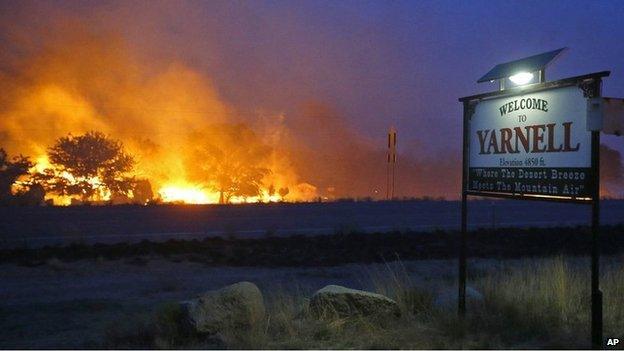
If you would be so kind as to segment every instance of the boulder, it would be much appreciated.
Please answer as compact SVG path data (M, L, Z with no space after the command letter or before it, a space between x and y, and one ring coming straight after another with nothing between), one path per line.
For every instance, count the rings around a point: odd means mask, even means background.
M458 302L458 292L456 287L454 288L450 288L440 291L434 301L434 305L439 308L457 308ZM467 304L478 304L482 303L484 299L483 294L476 289L470 286L466 286L466 298Z
M342 286L334 285L328 285L316 292L312 297L309 304L309 310L312 315L317 318L341 318L357 316L361 316L396 317L400 316L400 310L397 302L383 295L365 291L347 288Z
M265 318L265 308L262 294L258 287L254 284L249 282L240 282L221 289L207 292L195 299L181 302L183 318L197 333L216 334L229 330L238 329L249 330L262 323Z

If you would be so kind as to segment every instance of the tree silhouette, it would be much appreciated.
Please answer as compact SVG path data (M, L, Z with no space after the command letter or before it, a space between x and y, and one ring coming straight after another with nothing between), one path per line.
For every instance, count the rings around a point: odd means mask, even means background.
M286 198L285 197L289 194L289 188L287 187L283 187L285 188L280 188L278 192L282 201Z
M151 184L148 179L139 179L135 181L133 191L133 202L139 204L146 204L154 199L154 195Z
M261 195L262 181L265 176L270 173L270 169L263 166L271 152L270 148L263 144L253 131L244 124L218 124L210 127L208 131L201 134L212 136L210 140L199 139L194 143L198 145L191 161L200 164L201 173L199 177L208 183L210 187L220 193L219 204L229 203L232 197L238 196L245 199Z
M274 184L271 184L267 190L267 192L269 196L270 197L274 196L276 191Z
M10 200L13 196L11 190L14 183L21 177L29 174L29 169L33 167L34 165L29 159L28 157L21 155L10 158L4 149L0 148L0 202L4 203Z
M93 198L97 198L106 193L128 195L132 190L134 183L133 178L127 175L132 171L135 163L133 157L125 152L122 142L109 138L101 132L92 131L78 137L70 135L58 139L54 145L48 149L48 157L53 168L45 170L39 177L43 179L44 187L50 192L65 196L79 196L84 202Z

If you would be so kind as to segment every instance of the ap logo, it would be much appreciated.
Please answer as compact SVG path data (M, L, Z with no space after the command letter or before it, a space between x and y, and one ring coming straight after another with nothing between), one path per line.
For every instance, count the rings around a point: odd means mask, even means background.
M620 340L617 338L610 338L608 339L607 340L607 346L617 346L619 344Z

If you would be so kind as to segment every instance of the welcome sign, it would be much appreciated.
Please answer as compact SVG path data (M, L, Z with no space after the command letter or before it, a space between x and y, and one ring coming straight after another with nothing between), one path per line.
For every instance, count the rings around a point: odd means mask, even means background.
M578 86L566 86L537 92L482 100L476 106L469 125L468 191L483 193L498 193L514 195L535 195L548 197L587 198L591 197L591 132L586 128L587 108L587 100Z
M477 196L571 202L591 205L591 229L592 233L591 258L591 330L592 348L597 349L603 348L602 317L602 294L599 283L600 251L598 237L600 221L599 174L600 156L599 151L600 133L604 128L604 104L609 104L606 98L601 98L601 79L610 75L609 70L549 82L545 82L544 67L564 49L554 51L503 64L497 65L477 82L500 80L500 90L459 98L463 105L463 133L461 231L459 246L458 299L458 313L463 319L466 309L467 251L468 229L468 196ZM516 74L527 70L540 73L539 83L517 86L508 90L503 89L506 81ZM618 133L622 129L610 128L609 130Z

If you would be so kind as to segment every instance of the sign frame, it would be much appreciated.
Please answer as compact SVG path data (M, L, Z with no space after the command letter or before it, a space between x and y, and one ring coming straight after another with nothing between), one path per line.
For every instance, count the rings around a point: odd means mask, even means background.
M466 310L467 244L467 202L468 196L473 196L525 200L572 203L591 205L591 231L592 235L591 256L591 333L592 347L599 350L602 346L602 293L599 287L599 259L600 255L599 240L599 221L600 157L599 153L600 141L600 131L591 130L591 148L590 152L591 164L589 172L590 179L588 192L589 196L581 198L513 193L488 192L469 190L470 128L470 121L475 112L476 106L482 101L495 98L512 97L559 88L575 86L582 91L583 97L589 100L601 97L602 78L610 76L610 70L583 75L549 82L544 82L503 90L463 97L458 99L463 105L462 187L461 198L462 205L461 218L461 232L459 249L458 300L458 314L460 318L464 319Z

